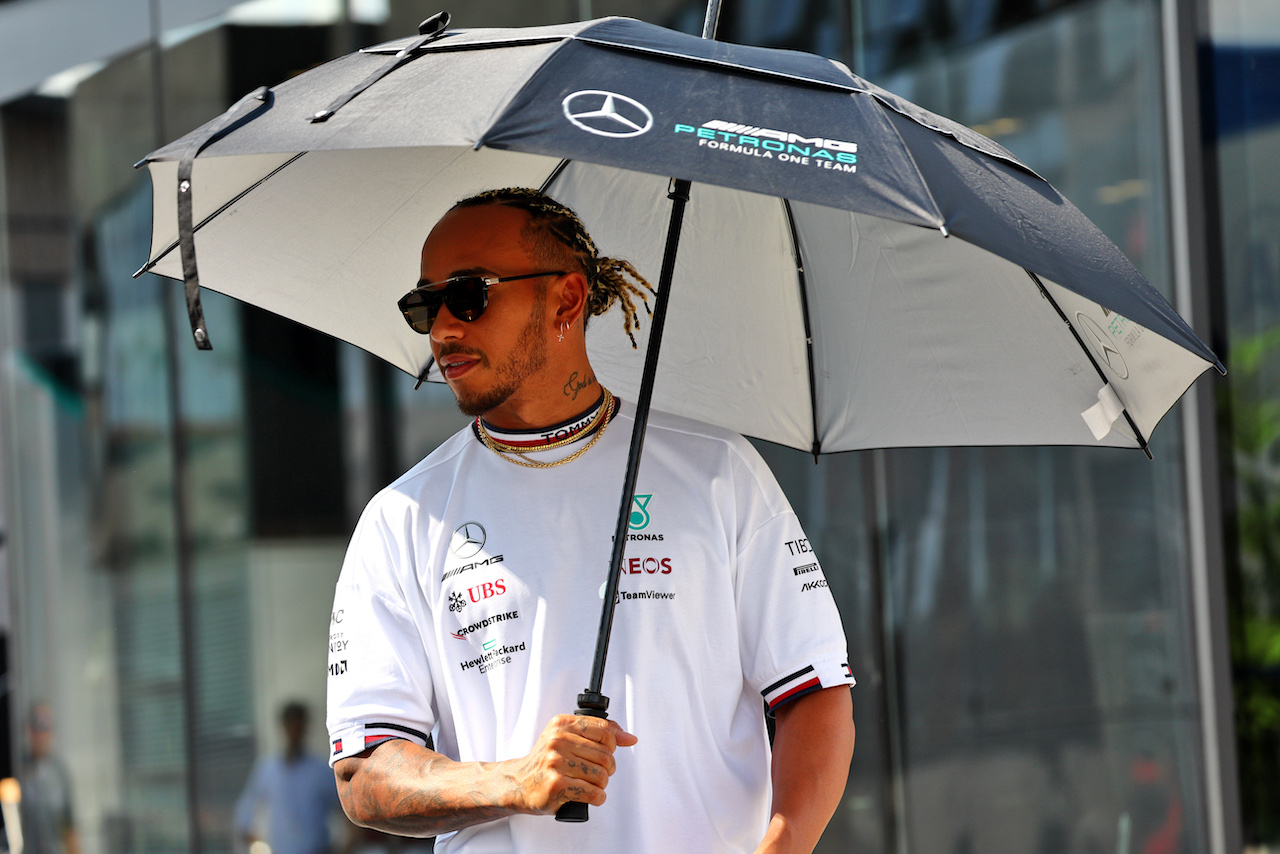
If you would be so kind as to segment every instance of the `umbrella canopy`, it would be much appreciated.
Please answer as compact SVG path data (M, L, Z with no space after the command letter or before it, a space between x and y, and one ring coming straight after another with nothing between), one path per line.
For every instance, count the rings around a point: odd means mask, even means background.
M200 284L287 316L366 349L415 376L431 376L430 341L407 328L395 303L417 280L419 248L428 230L458 198L493 186L538 186L582 215L604 255L626 258L655 279L666 239L669 177L692 180L653 406L814 453L877 447L1028 444L1139 445L1195 378L1218 360L1115 246L1071 204L1000 145L862 80L839 64L813 55L707 41L624 18L540 28L448 31L361 51L305 73L146 158L155 187L152 256L144 270L182 279L178 199L190 206ZM587 343L600 381L622 396L636 398L643 350L633 351L619 323L607 316L591 322Z

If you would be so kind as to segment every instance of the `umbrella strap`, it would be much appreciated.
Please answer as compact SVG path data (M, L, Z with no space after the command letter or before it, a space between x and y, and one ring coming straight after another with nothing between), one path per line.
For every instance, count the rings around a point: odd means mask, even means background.
M425 20L419 27L420 36L412 41L385 63L354 87L333 101L324 109L310 116L308 120L312 123L321 123L327 121L340 109L388 74L422 55L420 51L423 46L441 37L450 20L449 12L440 12Z
M200 298L200 290L194 237L192 176L194 160L204 148L256 117L259 111L269 108L272 102L271 93L267 87L261 87L243 98L191 140L179 161L177 174L179 242L187 309L194 340L198 349L212 350Z

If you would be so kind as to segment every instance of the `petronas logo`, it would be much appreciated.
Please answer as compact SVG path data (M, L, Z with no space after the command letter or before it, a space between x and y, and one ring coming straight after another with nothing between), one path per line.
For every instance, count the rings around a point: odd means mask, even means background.
M629 529L634 530L644 530L652 520L647 508L653 496L652 494L638 495L633 496L629 520Z

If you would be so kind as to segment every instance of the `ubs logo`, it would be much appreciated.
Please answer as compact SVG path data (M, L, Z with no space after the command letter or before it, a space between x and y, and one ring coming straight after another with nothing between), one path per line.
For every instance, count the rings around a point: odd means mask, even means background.
M487 536L484 528L479 522L469 521L459 526L453 534L450 547L450 551L459 558L467 558L475 555L484 547Z
M1076 312L1076 319L1106 364L1122 379L1128 379L1129 373L1126 362L1110 337L1096 321L1081 312Z
M504 578L500 578L492 582L484 582L478 585L467 588L468 596L471 602L477 604L488 599L504 595L507 591Z
M641 103L627 96L603 90L582 90L566 96L562 103L564 114L569 121L578 128L594 135L616 138L634 137L646 133L653 125L653 114Z

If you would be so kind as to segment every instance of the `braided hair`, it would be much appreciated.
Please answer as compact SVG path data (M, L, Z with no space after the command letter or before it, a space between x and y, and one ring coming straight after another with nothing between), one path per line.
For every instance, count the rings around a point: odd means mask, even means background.
M570 264L585 275L589 287L587 308L584 314L584 331L589 317L603 314L619 301L622 307L624 327L634 349L638 347L632 330L640 328L635 298L639 297L647 313L652 316L646 292L654 293L653 287L629 262L620 259L599 257L598 251L584 224L573 211L536 189L514 187L489 190L464 199L455 204L454 209L490 205L501 205L525 211L531 217L525 236L533 252L546 257L540 259L552 266L568 269Z

